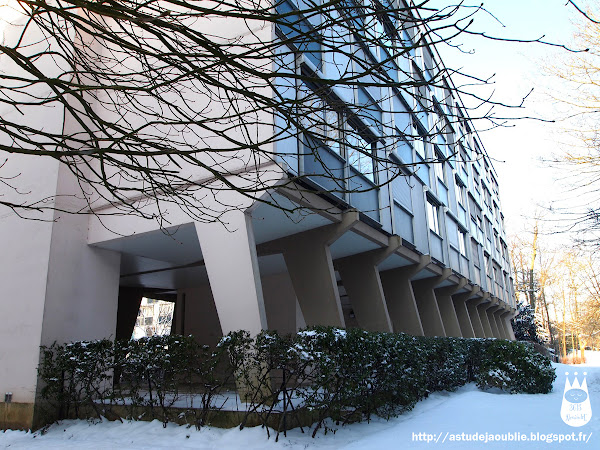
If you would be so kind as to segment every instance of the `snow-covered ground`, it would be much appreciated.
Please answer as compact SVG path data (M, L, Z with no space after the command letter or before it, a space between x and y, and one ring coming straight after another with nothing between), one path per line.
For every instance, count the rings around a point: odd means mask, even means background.
M318 434L315 439L294 429L276 443L273 438L267 440L266 431L260 428L226 430L206 427L200 431L170 424L165 430L159 422L134 422L130 423L108 422L93 424L83 421L66 421L52 426L45 434L16 431L0 432L0 448L27 449L178 449L194 448L227 450L232 449L346 449L447 448L473 449L478 448L526 449L555 448L600 448L600 353L586 352L588 362L584 365L572 366L555 364L557 376L553 392L547 395L515 395L479 391L472 383L452 393L436 393L420 403L411 411L389 421L378 419L369 423L362 423L340 428L335 434ZM585 371L593 415L589 423L581 427L572 427L563 422L560 414L566 375L568 371L571 382L576 371L581 382Z

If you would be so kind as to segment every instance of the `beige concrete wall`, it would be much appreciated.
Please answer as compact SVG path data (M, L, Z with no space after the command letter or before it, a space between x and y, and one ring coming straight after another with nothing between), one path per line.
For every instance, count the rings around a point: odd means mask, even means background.
M0 393L12 392L14 403L28 403L34 401L37 377L36 370L38 363L50 249L51 222L42 222L26 221L13 215L5 216L0 219L1 230L0 237L1 258L0 283L1 288L0 297Z
M40 220L25 220L7 207L0 206L0 383L1 402L5 392L12 392L14 405L26 405L34 401L37 377L36 372L38 361L49 261L53 214L50 210L44 213L34 211L21 213L26 217ZM0 178L18 188L14 190L2 185L2 201L18 204L33 203L46 199L40 206L52 208L58 177L58 162L50 158L13 154L0 151ZM48 105L46 109L23 107L19 112L2 102L0 109L1 119L21 124L43 124L48 132L61 133L63 122L63 111L58 105ZM12 46L21 36L22 29L6 26L2 33L3 45ZM40 37L33 27L23 43L32 54L46 47L45 43L34 44ZM4 72L19 75L23 73L5 53L0 52L0 66ZM43 97L47 89L37 85L30 88L31 94ZM31 411L24 413L21 407L11 406L10 411L22 418L23 414L30 415ZM12 146L10 137L0 135L0 141L3 145ZM7 409L1 409L0 416L8 414ZM50 57L37 61L43 65Z

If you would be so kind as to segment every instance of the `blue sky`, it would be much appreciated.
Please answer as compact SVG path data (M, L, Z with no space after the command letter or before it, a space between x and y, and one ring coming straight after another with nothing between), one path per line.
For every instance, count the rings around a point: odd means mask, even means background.
M551 118L555 116L554 106L545 94L557 82L544 74L542 65L558 61L568 53L545 45L502 42L464 35L456 41L463 44L464 50L473 50L475 54L464 54L448 48L439 47L447 67L462 67L464 72L484 78L494 75L494 86L482 89L473 88L481 95L494 91L494 98L497 102L516 104L533 88L534 92L526 102L523 109L497 109L496 114L518 117L527 116ZM546 204L559 195L560 185L553 181L553 172L540 166L539 158L561 151L557 141L565 138L560 124L548 124L532 120L515 120L510 128L500 128L480 133L484 146L492 158L499 177L501 200L509 232L518 232L522 227L523 215L533 214L536 204ZM498 20L482 12L478 13L472 27L473 31L483 31L492 36L522 39L536 39L542 37L549 42L570 44L574 29L572 20L579 16L572 6L566 5L566 0L493 0L483 4ZM487 128L485 121L476 124L477 129ZM447 0L434 0L434 4L449 4ZM477 5L482 2L470 2Z

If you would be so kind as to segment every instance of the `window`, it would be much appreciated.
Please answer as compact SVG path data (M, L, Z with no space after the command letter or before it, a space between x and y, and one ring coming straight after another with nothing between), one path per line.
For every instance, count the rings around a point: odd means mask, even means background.
M439 212L439 207L431 202L428 198L427 205L427 212L430 230L434 232L440 236Z
M411 128L412 120L410 109L402 98L401 96L395 95L393 97L394 123L396 128L400 130L401 132L409 135L412 134Z
M492 273L492 268L489 255L485 254L487 255L484 255L484 265L486 274L491 278L493 274Z
M414 147L418 155L424 160L426 156L426 133L421 126L416 123L418 121L414 118L415 126L417 131L417 135L414 140Z
M485 202L491 209L492 204L491 195L487 187L483 186L484 196Z
M159 315L158 319L158 323L161 324L165 324L169 323L169 325L172 321L172 316L169 314L165 315Z
M466 257L466 234L463 230L459 230L458 234L458 238L459 248L460 254Z
M465 207L464 186L462 186L458 180L455 180L455 191L457 203L460 206Z
M371 182L376 183L376 166L373 157L373 139L367 139L362 132L356 130L364 130L366 134L369 130L356 116L350 119L351 124L347 125L349 115L341 102L317 86L303 84L299 89L300 93L301 123L306 135L312 138L313 143L305 144L311 147L326 147L341 158L337 160L343 166L342 159Z
M278 27L278 31L282 34L281 38L290 46L305 54L307 58L319 69L321 65L321 52L319 35L313 28L309 21L300 15L296 7L289 0L285 0L278 3L276 7L277 13L282 14L288 14L286 17L279 19ZM289 14L296 11L297 14Z
M467 167L468 157L466 152L462 145L460 145L459 150L459 165L462 170L466 173L467 173Z
M444 111L448 117L453 117L453 105L452 92L446 80L444 78L443 82L444 94L444 98L437 99L441 102Z
M404 27L401 33L401 44L403 48L407 54L401 55L402 58L409 56L414 58L416 53L415 50L415 46L413 36L414 32L413 28Z
M341 148L340 144L343 125L342 124L342 113L331 105L322 97L310 87L304 84L300 87L301 105L302 110L301 117L301 124L313 137L318 139L331 150L341 156Z
M429 90L428 85L420 69L413 63L414 80L416 88L416 99L418 100L425 110L427 110L429 103Z
M348 133L346 138L347 146L348 163L368 179L372 182L375 182L375 167L372 155L372 145L356 131L353 130Z
M475 267L479 269L480 267L479 251L479 247L477 243L474 239L471 239L472 260Z
M439 152L437 148L436 147L435 155L436 161L433 162L434 168L435 173L438 179L444 183L445 183L444 164L445 157Z
M487 239L491 241L492 239L492 230L491 223L486 216L485 221L485 230Z
M412 79L411 61L415 55L415 46L407 30L405 29L401 31L399 42L398 43L396 62L400 72L399 75L402 80Z
M357 94L357 102L360 109L360 116L363 121L369 124L373 128L381 131L382 125L382 111L377 101L374 100L364 87L358 87Z
M431 52L428 47L423 47L422 52L423 50L424 67L424 71L428 81L431 81L435 75L434 71L435 65L433 56Z
M480 189L480 178L479 173L475 167L473 167L473 180L474 190L479 191Z
M405 139L403 134L397 130L397 134L398 136L396 142L396 146L398 155L402 158L403 162L409 164L413 162L412 147L409 142Z
M370 52L377 60L381 60L381 56L379 46L376 42L383 40L386 35L382 21L374 14L366 14L365 35ZM375 6L370 0L366 0L366 4L371 8ZM373 10L369 9L365 12Z

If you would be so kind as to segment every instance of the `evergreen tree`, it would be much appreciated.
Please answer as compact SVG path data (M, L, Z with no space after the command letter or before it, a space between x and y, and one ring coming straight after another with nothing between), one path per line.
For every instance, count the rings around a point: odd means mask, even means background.
M543 345L545 344L538 334L537 322L535 316L535 312L533 307L526 303L520 302L518 305L518 313L511 321L515 337L518 341L527 341Z

